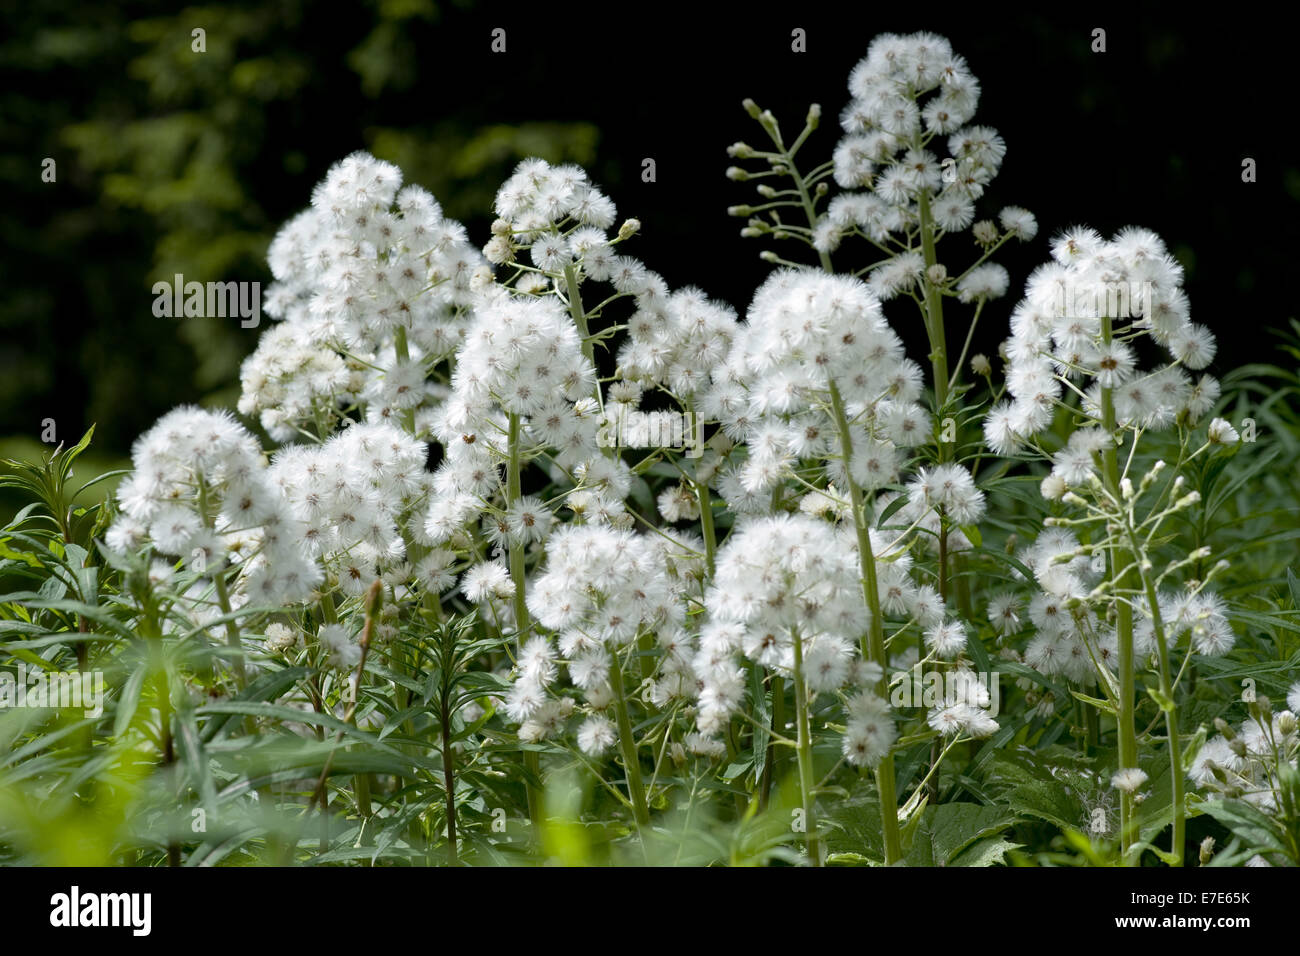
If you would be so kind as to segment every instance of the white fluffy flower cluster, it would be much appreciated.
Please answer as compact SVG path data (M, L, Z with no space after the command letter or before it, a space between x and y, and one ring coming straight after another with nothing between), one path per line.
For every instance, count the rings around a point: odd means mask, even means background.
M484 251L491 260L502 264L513 261L519 248L528 247L534 271L525 270L514 284L519 291L541 293L553 287L566 300L575 294L575 286L590 280L611 283L616 293L609 299L631 298L636 307L626 324L628 335L616 355L622 391L617 400L632 410L643 386L665 386L680 399L688 400L708 384L711 369L724 359L736 327L735 311L690 287L671 294L665 279L634 257L617 253L617 245L640 228L635 220L627 222L613 239L607 233L615 218L615 205L588 181L585 171L575 166L552 166L537 158L522 162L498 193L495 205L499 218L493 227L494 237Z
M266 291L265 312L283 321L264 334L241 370L240 413L257 416L272 438L282 441L323 417L332 424L337 404L364 403L369 421L382 421L401 412L419 409L436 393L426 381L426 363L447 357L460 342L474 287L490 277L490 271L458 222L444 218L435 197L416 185L401 186L401 170L360 151L337 163L313 192L312 207L287 222L272 242L267 258L275 281Z
M1073 533L1056 527L1044 531L1033 544L1018 553L1017 559L1031 571L1038 589L1031 599L1026 612L1034 633L1024 653L1024 663L1049 676L1060 675L1084 685L1095 681L1097 664L1116 672L1118 668L1118 636L1114 627L1103 627L1088 598L1105 571L1104 555L1089 556ZM1211 591L1165 591L1158 595L1160 617L1167 645L1171 647L1186 636L1194 652L1207 656L1221 656L1230 650L1236 641L1223 600ZM1144 596L1135 599L1134 658L1140 666L1152 660L1157 653L1154 616ZM989 603L989 617L998 633L1008 636L1020 630L1020 611L1009 595L1001 595Z
M871 619L862 597L856 541L850 529L838 529L824 521L803 515L781 515L751 520L733 532L719 552L715 577L705 597L708 620L701 631L694 666L701 683L697 727L710 739L723 733L730 715L740 707L746 690L745 671L735 658L737 654L786 677L793 676L795 640L799 641L804 679L811 694L835 692L843 688L862 688L849 701L849 724L844 743L846 757L856 763L873 763L887 753L897 734L886 704L870 689L881 676L879 668L864 661L856 645Z
M302 539L311 556L321 559L345 593L359 597L382 572L403 567L409 538L417 538L421 521L407 521L407 514L421 504L433 477L425 469L427 446L393 425L358 423L344 429L319 446L289 445L278 451L268 474L302 528Z
M1093 656L1113 669L1117 666L1117 651L1113 629L1108 642L1101 637L1096 614L1090 605L1082 602L1105 571L1104 560L1096 560L1084 553L1076 536L1067 530L1052 528L1043 531L1033 543L1018 553L1018 561L1031 571L1038 589L1029 602L1027 616L1033 627L1033 635L1024 655L1024 663L1048 676L1060 675L1086 686L1097 679ZM996 600L990 604L989 616L1000 633L1015 632L1019 614L1009 604ZM1148 654L1155 649L1152 643L1146 650ZM1090 641L1095 651L1089 650Z
M1223 724L1224 733L1211 738L1203 745L1187 770L1187 775L1198 788L1235 795L1267 812L1277 811L1278 768L1283 762L1295 767L1300 754L1300 734L1295 710L1284 710L1267 716L1263 714L1249 717L1235 734ZM1293 706L1300 703L1300 683L1292 688L1287 702Z
M186 559L201 575L225 568L227 561L241 565L232 601L287 604L306 600L323 575L302 547L303 529L271 481L257 440L228 413L183 406L164 415L133 447L133 473L120 484L117 495L121 513L106 535L108 547L125 552L151 544L160 552Z
M964 466L953 462L919 467L906 486L907 501L897 512L896 522L915 526L925 532L921 537L932 550L938 548L938 537L942 530L942 521L945 516L953 526L947 529L946 547L951 553L970 549L971 543L959 527L977 524L984 516L986 504L984 494L976 485L970 471ZM879 505L886 508L895 496L889 494L880 496Z
M496 195L495 210L499 219L493 228L494 238L483 250L491 261L500 264L513 261L516 244L529 246L533 265L544 273L561 273L566 266L585 259L587 267L601 274L587 273L594 278L608 278L615 259L605 232L615 222L616 210L614 203L590 182L585 171L576 165L553 166L542 159L533 157L521 162ZM560 228L575 226L567 235L560 236Z
M709 386L711 371L725 360L737 330L736 313L727 305L713 302L699 289L687 288L672 293L664 303L640 307L628 323L628 338L618 352L618 368L624 380L665 387L680 399L689 401Z
M875 294L860 280L809 270L782 269L773 273L759 289L724 364L714 372L714 386L703 396L699 407L709 418L719 421L730 438L747 443L749 456L738 472L720 478L719 489L732 507L742 513L766 510L771 491L800 459L828 459L832 480L845 487L845 469L862 488L872 492L897 479L901 463L900 449L924 444L930 437L930 415L918 404L924 379L921 368L905 357L901 341L886 322ZM853 455L846 463L838 452L836 423L828 408L831 384L839 391L852 432Z
M578 731L579 747L589 754L599 754L618 738L613 724L603 713L612 701L611 669L621 666L615 654L644 634L652 632L662 653L651 693L654 704L661 706L674 699L694 697L695 679L690 663L690 646L683 629L685 610L683 580L670 572L670 551L679 550L665 539L597 525L569 525L556 532L548 542L546 565L527 590L527 604L537 623L557 633L558 649L574 685L584 691L592 713ZM554 731L572 703L549 697L547 691L557 676L556 657L548 637L532 637L522 650L514 683L505 700L508 715L522 724L521 736L536 740Z
M1052 244L1053 261L1036 269L1027 282L1026 296L1012 314L1010 338L1002 345L1007 364L1006 385L1012 399L998 404L986 416L984 428L987 445L999 454L1013 454L1024 441L1049 427L1066 383L1085 393L1082 410L1100 426L1102 419L1102 389L1111 389L1118 426L1163 430L1182 416L1193 422L1211 410L1221 391L1216 380L1207 374L1194 381L1185 369L1202 370L1214 358L1215 342L1209 330L1188 320L1188 300L1182 289L1182 270L1156 233L1130 226L1107 242L1092 229L1078 228L1060 235ZM1054 473L1068 484L1078 484L1091 473L1093 454L1110 439L1097 428L1077 431L1055 462ZM1134 343L1141 336L1150 337L1169 354L1170 362L1150 372L1140 371Z
M991 695L987 685L971 670L960 668L950 671L945 682L943 700L928 713L927 722L931 728L944 736L952 737L962 734L977 738L987 737L998 729L997 721L990 711Z
M845 235L858 231L877 244L919 225L923 200L936 227L947 234L964 230L975 224L975 203L998 172L1007 149L999 133L988 127L971 124L980 93L979 83L945 38L927 33L877 36L848 78L852 100L839 117L844 134L834 153L834 178L847 191L833 199L814 232L814 245L822 252L834 252ZM909 249L872 270L871 284L882 299L889 299L917 286L926 267L921 252ZM991 263L978 266L965 275L958 291L964 301L1003 295L1009 279L1002 267ZM1022 240L1032 239L1038 229L1033 215L1020 207L1005 207L999 217L1002 230ZM976 229L977 239L988 245L997 240L997 228L990 221ZM930 147L945 136L948 156L941 159Z
M519 440L527 449L554 448L554 461L599 497L599 506L611 514L620 513L630 478L621 465L602 456L598 447L599 409L592 396L596 372L584 355L574 323L556 299L521 295L498 289L481 297L465 341L457 354L451 393L433 419L433 433L445 445L446 457L436 472L424 529L431 544L449 543L469 522L490 509L494 494L506 492L499 467L509 455L509 416L519 416ZM488 534L495 544L543 540L553 516L543 503L526 497L488 514Z

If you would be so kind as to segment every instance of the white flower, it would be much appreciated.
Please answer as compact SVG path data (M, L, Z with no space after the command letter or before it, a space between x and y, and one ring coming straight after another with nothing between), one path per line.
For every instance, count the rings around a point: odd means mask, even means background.
M1240 440L1240 436L1231 423L1221 418L1214 418L1208 428L1208 440L1214 444L1234 445Z
M1149 778L1145 772L1137 768L1122 768L1111 777L1111 786L1128 793L1135 793Z
M494 561L478 563L466 571L461 581L461 590L467 599L475 603L483 603L494 598L507 599L513 596L515 587L508 570L502 563Z
M318 639L321 645L327 652L327 661L329 666L345 669L353 668L360 662L361 648L354 635L340 624L326 624L321 627L318 633Z
M617 741L617 733L612 723L603 716L595 715L587 719L580 727L578 733L578 744L580 749L590 756L599 756L609 749Z

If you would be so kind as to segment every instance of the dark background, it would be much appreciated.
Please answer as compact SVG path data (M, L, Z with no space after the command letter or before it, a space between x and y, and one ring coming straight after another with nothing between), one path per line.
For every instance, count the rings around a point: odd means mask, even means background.
M798 4L770 13L756 7L658 4L470 4L409 0L349 4L274 0L189 7L127 2L101 8L42 3L5 6L0 50L0 436L6 449L30 446L50 417L64 440L98 422L96 447L114 458L171 405L192 400L234 405L239 361L254 348L259 329L239 329L238 319L157 319L152 314L152 283L180 271L190 281L269 281L264 252L278 225L308 203L311 189L332 162L361 147L397 163L485 243L494 191L520 157L581 162L644 232L629 248L675 287L695 285L743 310L769 268L725 208L753 198L752 186L726 181L727 145L741 138L761 147L764 134L739 106L746 95L773 111L793 137L812 101L822 103L826 120L800 156L810 166L831 156L849 71L877 33L926 29L946 35L983 84L976 121L998 128L1009 146L1006 161L979 210L989 217L1005 204L1025 205L1039 217L1040 237L997 255L1012 274L1012 293L987 309L977 347L993 353L1026 274L1047 257L1047 242L1056 230L1083 221L1106 234L1131 223L1160 232L1185 266L1193 316L1220 337L1215 373L1242 362L1278 359L1268 328L1285 326L1294 309L1281 290L1293 271L1300 172L1293 152L1293 60L1286 27L1261 13L1207 17L1126 7L1030 13L987 6ZM920 346L916 317L899 303L890 316L911 345ZM866 264L870 247L851 243L835 256L838 264ZM963 239L940 245L941 258L963 266ZM40 182L42 158L57 159L57 183ZM206 29L207 53L190 52L191 28ZM490 52L492 28L507 30L507 53ZM807 53L790 52L793 28L807 30ZM1258 183L1241 182L1244 157L1256 159ZM641 160L656 160L657 182L641 182ZM1106 29L1106 53L1089 50L1096 27Z

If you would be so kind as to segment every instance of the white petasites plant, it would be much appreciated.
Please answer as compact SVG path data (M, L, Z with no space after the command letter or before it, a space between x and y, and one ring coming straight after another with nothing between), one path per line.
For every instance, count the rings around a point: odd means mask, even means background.
M928 414L919 404L923 371L903 355L903 345L884 318L877 297L862 280L805 269L776 271L759 289L724 366L714 372L714 385L699 405L745 448L743 460L718 483L731 508L743 515L761 515L796 504L803 513L844 518L851 533L840 544L850 543L861 626L852 636L863 660L874 665L873 692L885 699L886 616L897 618L891 641L912 628L927 663L955 662L966 645L965 630L959 621L947 619L944 598L931 582L913 580L912 549L920 540L932 541L935 523L945 512L961 522L976 523L983 514L984 498L963 466L952 464L920 469L907 487L908 497L900 513L906 524L901 531L879 531L874 518L890 502L913 453L932 438ZM888 856L899 852L891 756L877 747L883 715L858 699L846 748L848 762L876 768ZM989 723L967 711L972 718L963 726L942 726L984 735Z
M239 412L256 417L272 437L283 442L305 432L322 441L348 411L358 409L370 423L402 418L410 431L418 420L422 432L439 390L426 379L433 366L450 356L462 338L475 288L491 281L491 271L458 222L444 218L435 197L417 185L402 187L398 168L359 151L336 164L313 192L311 207L288 222L272 241L268 259L275 281L266 291L265 313L282 321L268 329L242 368Z
M426 470L427 445L392 425L359 423L343 429L321 445L289 445L276 454L268 476L291 508L301 530L303 545L311 556L318 558L346 596L359 598L380 574L397 585L414 577L437 594L437 575L428 573L439 558L429 555L418 569L408 563L410 543L419 539L424 504L432 477Z
M116 493L122 511L105 537L109 546L123 552L151 545L160 553L184 559L199 575L212 577L223 614L251 599L255 604L291 604L307 600L322 574L303 547L304 529L270 479L258 441L229 414L182 406L165 415L135 443L132 456L133 470Z
M536 625L556 633L556 646L545 636L532 637L521 651L514 683L505 701L508 715L521 723L520 737L531 742L554 734L576 707L571 697L550 695L558 674L556 665L563 661L572 684L584 694L583 720L576 733L580 751L597 758L617 742L624 760L630 797L638 826L649 823L647 795L640 771L637 739L630 716L628 687L639 683L649 691L642 699L660 709L695 698L697 682L690 663L690 643L683 629L687 607L685 598L692 575L682 573L698 559L696 550L668 539L592 523L570 525L556 532L548 541L546 563L530 584L526 601ZM656 664L649 663L647 641L658 652Z
M1236 641L1223 603L1206 585L1224 566L1205 567L1212 550L1204 546L1162 556L1158 543L1170 517L1198 506L1201 496L1186 483L1200 457L1221 452L1237 433L1217 420L1203 433L1197 423L1212 409L1219 394L1218 382L1207 374L1194 381L1185 369L1201 370L1214 358L1214 340L1208 330L1189 321L1181 268L1154 232L1128 227L1109 242L1083 226L1061 234L1052 244L1053 261L1035 271L1011 320L1011 336L1004 345L1008 399L991 408L984 425L987 445L1001 455L1028 448L1052 462L1041 486L1043 497L1061 505L1046 524L1055 526L1022 555L1040 589L1027 608L1034 635L1024 653L1025 662L1047 674L1060 674L1085 685L1096 678L1117 721L1120 779L1135 779L1139 755L1134 713L1136 670L1149 668L1154 678L1148 690L1163 711L1172 782L1173 862L1181 863L1185 813L1177 685L1186 668L1171 659L1184 636L1188 652L1220 657ZM1139 455L1143 434L1176 428L1180 446L1175 468ZM1122 845L1126 853L1134 844L1134 787L1120 787ZM1053 452L1038 441L1063 414L1068 422L1067 437ZM1151 342L1168 357L1149 372L1141 369L1143 341ZM1007 623L1016 612L1002 603L990 615Z
M946 409L984 304L1006 294L1010 279L1005 269L989 260L1010 239L1029 241L1038 233L1032 213L1017 206L1002 206L996 221L978 218L977 206L1002 165L1007 146L995 129L973 123L981 87L966 62L943 36L922 32L909 35L882 34L873 40L866 55L850 72L848 86L852 99L839 115L843 134L830 161L801 173L796 156L820 123L821 107L814 105L798 138L787 144L773 115L747 100L746 107L772 140L774 151L763 151L739 142L728 150L736 158L765 160L771 168L758 174L733 166L727 175L741 181L790 178L792 189L779 189L760 181L758 188L762 203L732 207L732 214L750 217L742 235L801 240L812 247L825 271L832 271L831 257L848 237L859 237L873 247L872 260L848 271L866 278L882 301L907 296L917 304L929 339L936 411ZM964 347L956 363L948 356L943 301L947 297L975 305ZM980 254L961 271L939 257L941 239L970 231ZM842 189L820 212L817 204L831 193L830 178ZM782 215L786 208L802 216L806 225L791 222ZM764 253L771 262L786 261L775 253Z
M1053 819L1077 796L1090 860L1182 863L1188 813L1212 816L1244 844L1224 857L1293 862L1295 846L1243 846L1295 829L1300 684L1290 688L1288 712L1237 692L1236 678L1255 677L1276 697L1291 622L1283 559L1262 560L1251 588L1221 560L1252 550L1267 518L1241 502L1273 477L1248 462L1209 373L1215 339L1190 319L1179 266L1156 234L1129 227L1108 241L1084 226L1059 235L1010 316L1001 380L985 356L966 362L980 316L1012 283L994 257L1005 242L1034 239L1038 224L1024 208L989 205L1007 144L976 117L980 83L944 38L923 33L876 37L851 73L840 142L820 166L805 161L821 108L788 140L772 115L745 101L771 146L733 145L730 178L758 187L744 234L775 243L744 316L690 283L676 288L628 251L640 231L579 166L524 159L496 193L483 252L393 165L361 152L337 162L270 246L269 327L241 370L243 426L225 412L177 408L139 439L100 554L78 547L95 518L72 507L50 462L29 484L47 506L35 532L7 531L6 574L34 579L56 565L69 572L0 603L8 644L37 638L56 664L74 627L76 655L138 680L137 716L110 721L158 751L162 803L210 807L217 830L200 839L168 823L168 861L211 863L261 842L271 853L388 863L589 857L589 861L997 864L1013 851L1045 863L1063 859L1039 818L1041 785L1069 787ZM244 830L230 810L254 786L259 809L291 812L294 828ZM930 350L909 358L898 323L916 306ZM1119 805L1118 841L1094 813ZM1269 429L1293 427L1271 398Z
M730 536L718 554L717 573L705 600L709 619L701 633L695 667L701 682L698 723L701 732L711 737L725 733L730 715L741 707L747 682L745 672L734 661L738 652L769 673L791 681L794 685L798 770L810 855L819 864L821 852L814 803L812 708L817 694L848 691L849 723L842 743L845 756L854 765L876 765L887 756L897 734L887 706L876 692L883 673L879 665L865 661L856 646L860 635L867 633L871 614L861 599L860 571L851 528L839 530L822 519L801 515L779 515L751 520Z

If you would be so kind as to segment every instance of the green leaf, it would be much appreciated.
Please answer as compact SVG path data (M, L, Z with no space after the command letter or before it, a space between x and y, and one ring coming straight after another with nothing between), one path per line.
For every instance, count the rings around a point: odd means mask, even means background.
M906 860L909 866L946 866L975 843L998 834L1016 822L1016 816L1004 807L979 805L972 803L950 803L926 808L923 819L914 836ZM1004 843L1002 851L994 854L997 859L1012 846ZM968 865L990 865L978 862L978 854Z
M1000 835L980 838L952 859L948 865L962 867L985 867L1006 864L1005 853L1021 848L1023 844L1009 842Z
M1252 805L1240 800L1211 800L1202 804L1199 810L1217 820L1257 852L1272 852L1291 858L1286 842L1285 833L1277 823Z
M1035 780L1015 787L1005 797L1011 810L1019 815L1033 816L1064 828L1074 828L1079 826L1081 821L1086 821L1086 815L1078 799L1058 783Z
M1073 690L1071 692L1075 698L1103 712L1116 717L1118 712L1114 704L1109 701L1089 696Z

